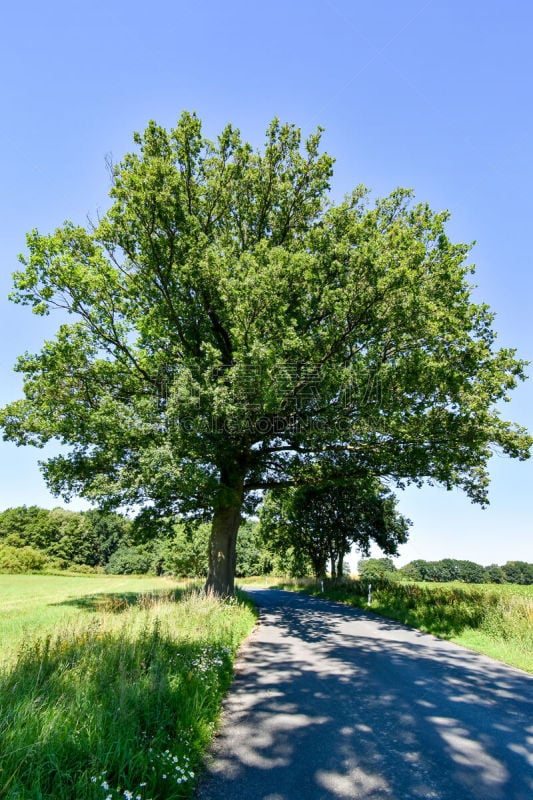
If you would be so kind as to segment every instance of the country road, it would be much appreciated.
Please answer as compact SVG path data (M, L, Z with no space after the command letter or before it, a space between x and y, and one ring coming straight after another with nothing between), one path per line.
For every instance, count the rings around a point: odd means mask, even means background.
M255 589L249 592L260 608L260 624L242 650L234 683L226 701L222 727L211 753L207 771L197 791L197 800L376 800L391 798L398 800L529 800L533 797L533 677L462 648L366 612L280 590Z

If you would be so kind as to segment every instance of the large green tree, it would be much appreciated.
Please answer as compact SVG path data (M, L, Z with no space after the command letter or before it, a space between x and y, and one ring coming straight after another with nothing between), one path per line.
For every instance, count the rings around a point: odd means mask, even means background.
M469 246L451 243L445 231L447 213L434 213L401 189L372 205L361 186L338 205L328 201L333 159L320 151L320 130L303 142L298 128L275 121L269 126L264 148L257 152L229 125L213 143L205 139L197 116L184 112L174 130L167 131L152 122L135 140L137 149L114 167L110 209L86 228L68 223L48 236L32 231L12 297L42 315L56 308L70 316L38 354L23 354L16 367L24 376L24 398L5 407L0 418L7 440L39 446L54 438L67 447L43 467L50 488L60 495L78 494L111 507L128 504L150 506L162 513L210 512L212 519L207 586L221 594L232 592L237 531L246 502L259 490L309 481L316 460L347 476L386 475L399 482L428 480L463 488L474 501L486 501L488 460L495 446L512 457L525 458L532 443L523 430L501 418L495 406L523 375L523 365L509 349L495 349L490 310L471 301L466 261Z
M396 499L392 492L371 476L343 485L340 476L338 482L324 485L317 483L267 493L261 512L261 528L263 537L273 552L287 550L291 545L311 562L316 578L325 576L329 560L331 578L342 578L344 560L354 545L367 556L373 543L378 544L385 554L397 555L399 545L407 540L409 521L396 511Z

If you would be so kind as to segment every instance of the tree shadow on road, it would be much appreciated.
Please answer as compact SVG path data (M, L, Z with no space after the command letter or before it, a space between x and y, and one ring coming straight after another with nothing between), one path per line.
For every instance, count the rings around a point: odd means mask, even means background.
M223 796L249 800L328 800L335 798L422 800L437 798L444 800L528 800L533 794L533 678L454 645L362 611L289 593L273 592L261 599L263 628L244 652L234 686L227 702L227 723L214 752L215 758L197 796L202 800L222 800Z

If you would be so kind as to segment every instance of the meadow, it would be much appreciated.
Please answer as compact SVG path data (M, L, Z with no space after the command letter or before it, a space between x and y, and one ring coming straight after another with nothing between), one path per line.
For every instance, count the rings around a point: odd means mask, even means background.
M324 589L315 581L304 580L284 582L283 587L338 601L362 608L452 641L529 672L533 673L533 587L513 584L467 584L458 582L442 583L415 583L384 580L373 584L370 606L368 602L368 583L357 580L345 580L339 583L324 581Z
M12 660L16 653L16 646L24 637L29 638L47 633L55 628L83 618L90 620L105 608L128 597L135 598L140 593L169 591L181 585L175 579L143 576L75 575L34 575L24 574L6 575L0 574L0 662Z
M214 734L223 695L231 680L236 649L255 623L255 610L243 599L220 601L166 579L125 576L42 576L0 575L0 638L3 663L0 673L0 797L10 800L116 800L173 800L191 795L206 747Z

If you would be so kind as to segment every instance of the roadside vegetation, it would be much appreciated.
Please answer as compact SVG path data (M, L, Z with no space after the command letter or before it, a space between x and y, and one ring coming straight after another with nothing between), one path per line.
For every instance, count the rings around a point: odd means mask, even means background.
M533 673L533 586L450 583L446 584L401 582L387 578L377 578L371 584L371 601L369 605L369 581L346 579L340 582L300 580L281 583L282 587L295 590L356 606L447 639Z
M231 680L233 660L237 647L253 626L256 616L251 606L239 598L223 601L196 591L154 584L154 579L105 577L1 576L3 605L12 605L15 616L27 614L33 601L35 619L41 612L41 628L34 619L32 634L3 627L2 649L4 664L0 670L0 796L9 800L70 800L74 797L89 800L124 798L163 800L190 797L204 751L215 730L222 697ZM76 590L71 581L84 582ZM31 584L36 586L37 595L32 595Z

